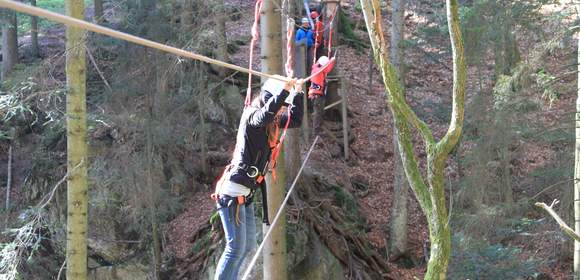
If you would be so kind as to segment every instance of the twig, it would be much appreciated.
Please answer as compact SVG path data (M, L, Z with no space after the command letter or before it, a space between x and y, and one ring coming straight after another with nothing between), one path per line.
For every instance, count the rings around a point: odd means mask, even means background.
M66 174L65 175L53 188L49 195L49 196L45 202L39 207L39 209L43 209L52 199L55 193L59 186L67 180L71 173L72 173L79 167L84 163L84 159L82 159L81 162Z
M559 203L558 199L554 199L550 206L549 206L544 203L536 202L535 205L536 206L541 208L548 212L554 219L558 224L561 230L567 235L571 238L578 242L580 242L580 235L577 233L565 223L553 209L553 207Z
M66 263L66 259L65 262L64 260L59 270L56 280L60 280L62 271L63 271Z
M108 89L111 94L113 91L110 85L106 79L104 75L98 66L94 57L91 52L89 48L85 47L87 55L88 55L90 60L94 66L99 75Z
M554 187L558 186L558 185L572 181L574 181L573 177L572 179L563 180L553 184L547 187L546 187L531 198L529 199L532 200L533 200L537 198L538 196Z

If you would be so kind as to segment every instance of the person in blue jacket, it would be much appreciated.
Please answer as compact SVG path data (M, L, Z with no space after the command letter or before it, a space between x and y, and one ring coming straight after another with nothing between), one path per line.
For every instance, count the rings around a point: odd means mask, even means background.
M315 36L310 26L309 20L306 18L302 18L300 27L297 31L295 37L295 43L299 43L303 40L306 40L307 47L306 58L306 69L311 69L311 65L313 58L313 48L315 44Z
M305 39L307 40L307 48L309 49L314 46L315 42L314 39L314 33L311 29L308 18L302 18L301 23L302 23L299 29L297 30L295 38L295 42L297 43Z

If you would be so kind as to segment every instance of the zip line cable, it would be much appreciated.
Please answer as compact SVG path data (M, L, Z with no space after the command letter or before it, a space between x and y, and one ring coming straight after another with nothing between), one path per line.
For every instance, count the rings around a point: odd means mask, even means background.
M257 260L260 254L263 249L265 242L270 236L272 231L279 219L290 197L305 166L308 161L311 154L316 144L319 139L319 136L316 136L298 172L285 198L281 204L279 209L271 224L260 245L257 249L255 254L243 275L242 280L247 280L251 271Z
M178 48L156 42L132 35L118 31L82 20L68 16L52 12L39 8L24 4L11 0L0 0L0 7L31 15L46 18L61 23L65 25L82 29L105 35L155 49L174 54L180 56L189 58L224 67L249 74L256 75L261 77L270 78L287 82L287 78L264 73L214 59Z
M179 56L193 59L238 71L245 73L273 79L285 82L287 82L289 78L281 76L268 74L259 71L253 70L211 58L181 49L118 31L82 20L68 16L56 13L43 9L24 4L11 0L0 0L0 8L5 8L30 15L44 18L55 21L68 26L79 28L137 44L143 46L152 48ZM322 68L321 70L302 80L306 82L321 72L326 68Z

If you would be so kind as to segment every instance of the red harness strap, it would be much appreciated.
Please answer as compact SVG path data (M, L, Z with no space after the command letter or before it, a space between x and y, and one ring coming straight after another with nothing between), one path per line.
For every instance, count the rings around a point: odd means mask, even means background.
M277 159L283 146L286 137L286 133L290 123L291 119L291 109L293 105L289 105L288 107L287 114L287 119L283 130L279 140L273 143L270 143L270 148L271 146L272 152L270 162L270 167L272 174L273 179L276 180L276 174L275 169L277 161ZM278 136L280 133L280 129L278 124L276 124L276 130L274 139L278 140Z
M251 31L252 37L250 44L249 67L250 70L252 70L253 57L254 47L259 37L259 27L260 13L263 4L263 0L257 0L255 6L254 18L255 18ZM245 101L245 106L249 106L251 103L252 78L252 75L250 72L248 79L248 86Z

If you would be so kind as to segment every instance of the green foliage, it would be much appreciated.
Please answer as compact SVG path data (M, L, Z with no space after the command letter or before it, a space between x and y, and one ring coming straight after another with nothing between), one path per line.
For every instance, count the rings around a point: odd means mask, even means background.
M11 241L4 243L0 243L0 279L12 280L15 279L20 279L21 275L20 270L22 265L22 261L30 261L34 255L39 249L44 236L42 232L43 227L47 224L45 210L37 208L30 208L22 212L19 217L20 227L7 229L6 234Z
M37 0L37 7L61 14L65 14L65 5L64 0ZM24 34L29 33L31 29L31 17L25 14L18 13L18 34ZM47 20L43 18L38 18L38 26L41 31L52 27L53 26L61 24L51 21ZM85 6L88 7L93 4L93 0L85 0Z
M357 51L362 52L365 48L369 47L364 43L362 41L354 31L352 26L354 26L352 22L344 11L340 8L338 15L340 24L338 26L338 32L344 36L340 38L343 40L346 40L349 45L357 49Z
M450 268L448 274L450 279L455 279L459 280L468 279L529 279L526 277L533 277L539 275L539 269L544 263L537 259L531 258L522 260L520 256L521 250L517 248L510 247L506 247L500 244L491 244L481 239L473 238L460 234L456 234L453 239L453 251Z

